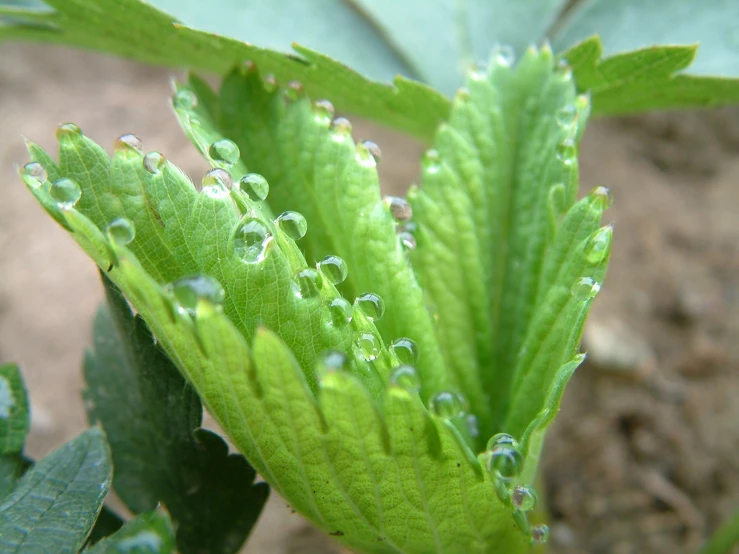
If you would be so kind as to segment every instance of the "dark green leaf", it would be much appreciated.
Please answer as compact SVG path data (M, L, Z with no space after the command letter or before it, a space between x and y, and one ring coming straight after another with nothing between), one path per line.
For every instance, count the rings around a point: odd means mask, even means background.
M102 423L108 433L116 469L114 483L117 493L134 513L153 510L160 502L166 506L177 526L177 545L182 552L236 552L245 540L267 497L267 485L253 485L255 473L241 456L228 454L227 446L220 437L206 430L193 431L202 423L202 409L198 397L166 356L156 345L143 321L133 316L126 302L112 285L107 285L108 306L100 311L95 322L95 345L84 361L91 416Z
M143 513L125 524L119 531L86 550L85 554L169 554L175 552L175 542L174 533L170 519L166 513L158 510ZM216 553L218 551L208 551Z
M110 454L103 431L99 428L93 428L67 443L38 463L23 476L16 488L0 506L0 551L23 553L76 553L83 545L94 524L110 485L112 469Z
M28 468L31 464L29 460L19 453L13 454L5 454L0 456L0 501L4 500L7 495L13 490L18 480Z
M111 509L104 505L88 538L88 546L96 543L119 530L124 524L123 520L114 512Z

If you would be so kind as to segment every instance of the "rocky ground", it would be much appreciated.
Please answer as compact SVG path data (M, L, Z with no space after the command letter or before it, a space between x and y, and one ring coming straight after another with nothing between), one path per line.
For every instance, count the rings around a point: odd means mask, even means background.
M663 115L595 122L587 132L582 153L583 191L599 183L612 188L616 202L605 218L615 225L615 241L610 271L585 332L589 360L578 372L566 395L562 412L548 440L544 462L544 485L552 516L552 553L687 554L739 503L739 360L739 182L739 110ZM102 296L95 269L20 185L14 169L26 159L21 135L52 148L57 123L72 120L104 146L123 132L135 132L149 149L161 150L190 173L200 175L206 167L180 133L167 105L171 72L59 48L1 44L0 49L0 299L0 359L21 362L31 392L33 421L28 450L40 457L80 431L86 425L80 394L80 358L89 341L91 318ZM337 548L290 511L274 494L246 552L267 554L337 552ZM419 146L371 126L357 124L356 138L371 138L383 147L382 179L390 191L400 189L415 179Z

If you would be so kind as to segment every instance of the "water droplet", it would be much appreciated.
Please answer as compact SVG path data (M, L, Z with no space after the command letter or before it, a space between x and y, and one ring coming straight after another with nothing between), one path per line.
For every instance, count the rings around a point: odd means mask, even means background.
M414 251L417 245L414 235L407 231L402 231L404 232L399 233L398 237L401 244L404 249L408 251Z
M509 434L505 433L499 433L492 436L489 440L487 444L487 450L492 451L495 447L505 445L517 449L519 448L519 444L517 440Z
M142 142L136 135L132 134L123 134L117 138L114 142L114 151L124 151L131 150L137 152L141 152L142 148Z
M570 138L566 138L559 143L557 147L557 155L558 159L562 161L566 165L571 165L576 161L577 157L577 147L574 141Z
M610 225L605 227L601 228L590 237L585 247L586 260L593 265L597 265L601 264L609 253L613 229Z
M533 487L526 485L517 485L513 490L511 494L511 501L514 507L515 508L527 512L533 510L536 505L538 498L537 494Z
M464 398L460 394L447 391L443 391L433 396L430 401L429 406L431 410L438 416L447 419L464 416L466 411Z
M511 445L499 444L492 449L489 461L489 469L496 472L499 477L503 479L509 479L519 474L523 465L523 458L519 450Z
M441 168L441 158L439 152L435 149L431 149L426 151L423 155L422 160L422 167L425 172L432 174L437 173Z
M533 543L538 544L543 544L547 542L549 538L550 532L549 527L544 524L539 524L532 527L531 532L531 538Z
M68 210L74 207L80 198L81 196L81 190L78 184L70 179L66 178L62 178L53 183L50 189L50 195L56 202L58 207L63 210Z
M572 69L570 65L566 59L561 58L557 60L556 67L557 71L563 80L572 80Z
M376 163L380 162L382 154L381 155L381 150L378 144L373 141L369 140L362 140L361 145L369 152Z
M515 60L515 53L512 47L506 45L502 45L497 47L494 51L493 57L496 64L503 67L510 67L514 64Z
M262 201L267 198L269 191L269 185L267 181L263 176L256 173L248 173L241 178L238 183L238 187L242 192L246 193L249 198L255 201Z
M276 78L273 74L269 74L264 77L264 88L266 92L271 93L275 92L277 89L279 84Z
M593 298L597 295L601 288L599 283L589 277L582 277L574 283L571 289L572 294L578 301L587 301Z
M486 63L482 62L478 62L470 67L469 76L471 80L480 82L487 80L488 76L488 68Z
M367 318L374 321L381 319L385 310L384 300L379 295L369 292L361 294L355 298L354 304L355 308L360 308Z
M217 280L207 275L199 275L181 278L167 286L167 289L171 291L182 308L192 315L196 313L197 307L199 302L204 301L216 306L222 305L225 298L225 290Z
M470 99L471 98L471 94L469 89L465 87L461 87L456 91L455 96L455 101L465 101Z
M48 175L44 167L39 162L31 162L24 165L22 172L22 178L25 183L32 188L38 188L44 184L48 179Z
M198 103L197 96L191 91L186 89L177 90L172 100L174 108L189 111L197 107Z
M390 383L399 386L412 393L419 393L421 385L420 380L416 369L409 365L401 365L393 370L390 376Z
M410 338L403 337L397 339L390 344L390 351L397 357L401 364L412 365L416 364L418 361L420 353L419 349L416 343Z
M353 310L351 303L342 297L336 297L329 303L328 307L331 324L338 328L341 328L347 325L352 320Z
M385 196L384 201L396 221L401 222L408 222L412 217L412 208L409 202L405 198L394 196Z
M239 257L246 263L258 263L264 259L268 245L272 239L272 235L264 224L256 218L247 217L238 224L233 241L235 254Z
M340 117L333 120L331 124L332 134L333 139L336 141L342 142L352 136L352 126L349 120L343 117Z
M130 244L135 237L135 229L133 223L129 220L125 218L116 218L106 227L106 232L109 239L116 244L123 246Z
M58 126L56 133L56 138L61 139L66 136L81 136L82 134L80 127L73 123L65 123Z
M558 111L555 117L557 124L563 127L567 128L573 125L577 122L578 117L578 113L577 108L573 105L567 105Z
M314 298L320 295L320 291L323 284L323 280L320 274L314 269L308 267L297 272L295 276L295 280L297 287L296 296L300 298Z
M295 101L301 98L305 95L304 86L298 81L294 80L289 82L286 88L285 93L286 98L291 101Z
M285 211L275 220L275 224L288 236L294 240L298 240L304 237L307 231L307 222L304 216L298 212L290 211Z
M337 285L343 282L347 278L348 272L348 268L346 262L340 257L333 255L329 255L319 262L318 267L332 285Z
M330 124L333 118L335 113L335 109L333 104L329 100L323 99L321 100L317 100L313 105L313 111L315 115L316 120L323 124Z
M247 75L256 71L257 67L255 63L251 60L246 60L242 63L241 67L243 75Z
M592 203L599 209L604 210L610 208L613 202L613 197L610 189L604 186L596 186L590 191L589 196Z
M232 176L225 170L218 167L207 172L202 179L202 193L203 193L212 198L224 198L229 197L229 190L232 185Z
M214 161L226 164L230 166L238 162L240 158L240 151L238 146L232 141L228 139L220 139L209 146L209 155Z
M161 153L157 152L149 152L144 156L143 161L143 166L148 172L152 174L156 174L160 173L166 164L166 159Z
M373 361L379 356L380 352L379 342L376 336L370 332L361 332L356 335L354 346L354 352L357 357L366 361Z
M321 354L320 359L320 363L324 371L340 371L347 367L348 363L348 358L345 353L335 350L330 350Z

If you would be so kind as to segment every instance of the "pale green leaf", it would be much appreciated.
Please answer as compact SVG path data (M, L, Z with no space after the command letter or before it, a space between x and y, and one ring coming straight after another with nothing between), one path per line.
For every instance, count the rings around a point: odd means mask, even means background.
M84 551L87 554L174 554L176 550L174 532L169 516L164 512L155 510L141 514L129 521L118 531Z
M597 33L603 45L603 54L608 57L628 51L643 49L653 45L700 44L697 57L690 67L691 75L739 77L739 26L739 4L734 0L671 0L667 2L656 2L648 0L583 0L572 12L558 29L554 44L560 51Z
M94 524L110 485L112 470L110 454L102 429L92 428L46 457L25 473L14 490L0 505L0 547L3 552L35 552L76 553L83 545Z
M336 287L350 301L366 291L379 294L387 306L386 313L375 323L387 344L402 337L412 338L420 348L421 356L416 366L422 377L425 398L452 385L443 367L443 359L436 339L432 315L426 310L424 295L414 276L396 231L396 226L388 205L382 201L375 158L364 144L355 144L348 121L332 126L330 103L313 103L299 91L288 91L294 98L285 105L281 91L266 91L258 72L253 68L235 70L226 77L218 97L214 99L204 83L193 77L189 86L179 86L177 95L189 92L199 99L195 109L175 108L182 126L203 154L207 156L210 142L220 137L228 137L239 145L243 161L249 169L267 178L271 190L265 202L275 215L293 209L304 215L309 223L309 233L299 243L306 260L315 264L330 255L339 255L349 267L348 278Z
M690 65L696 53L696 46L656 46L615 55L602 60L602 47L599 37L592 37L573 46L561 55L571 66L580 90L591 91L594 115L610 115L642 112L650 110L724 106L739 102L739 79L693 75L680 73Z
M572 207L577 189L576 147L587 117L587 97L578 97L570 73L557 69L551 50L530 50L515 68L494 56L489 73L474 72L455 100L449 122L439 128L432 151L427 152L422 169L422 186L409 194L416 216L418 247L411 258L419 280L439 315L440 338L449 370L455 373L478 418L483 439L500 430L519 436L525 428L507 421L507 412L525 409L530 421L542 407L542 398L517 398L513 393L518 380L534 371L539 375L538 390L546 392L554 370L574 355L577 344L552 339L545 352L553 358L541 367L521 362L528 352L527 337L536 331L536 321L551 311L551 290L563 291L568 298L575 278L589 275L581 259L571 260L576 248L557 245L572 240L559 220ZM557 337L579 334L582 324L569 311L553 331ZM549 277L546 268L564 255L571 273ZM590 221L577 232L595 233L598 221Z
M24 39L70 45L132 58L143 62L186 67L190 69L224 74L234 65L251 59L265 74L272 73L281 81L300 80L314 98L331 97L340 109L376 120L422 138L427 138L448 109L448 100L439 93L420 83L397 76L391 86L370 80L337 61L306 47L295 44L293 48L299 55L277 52L175 23L173 17L140 0L46 0L54 12L41 12L0 6L0 15L9 18L0 28L0 39Z

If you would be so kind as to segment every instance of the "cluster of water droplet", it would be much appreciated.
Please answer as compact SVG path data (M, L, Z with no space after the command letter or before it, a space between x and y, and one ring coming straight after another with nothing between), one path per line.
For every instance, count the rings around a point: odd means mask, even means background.
M533 543L544 543L548 540L549 528L543 524L531 526L526 514L534 509L537 503L537 493L531 485L521 484L514 485L515 478L519 476L524 467L524 460L518 441L510 435L505 433L497 433L488 441L486 450L481 456L492 478L495 492L501 502L513 509L514 520L521 530L529 536Z

